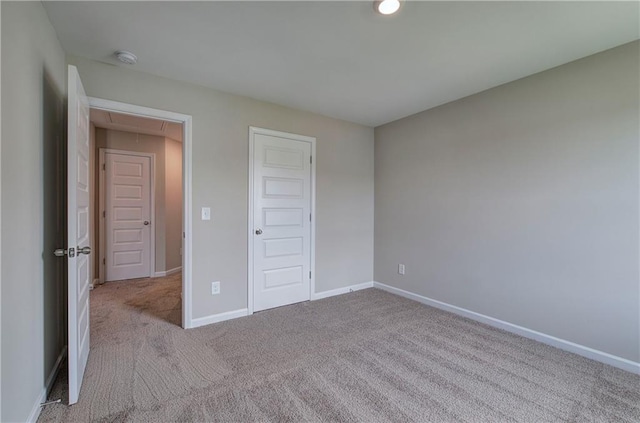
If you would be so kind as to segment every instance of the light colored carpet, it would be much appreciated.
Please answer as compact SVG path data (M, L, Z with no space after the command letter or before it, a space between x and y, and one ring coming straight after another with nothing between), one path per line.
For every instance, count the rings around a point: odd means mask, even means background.
M45 408L39 422L115 422L134 421L145 422L194 421L247 422L254 421L295 422L312 421L335 422L453 422L640 421L640 380L638 376L372 288L336 297L279 308L247 317L186 331L177 326L180 319L180 276L104 285L91 293L91 351L79 403L73 406L55 405ZM66 399L66 376L62 371L50 397Z

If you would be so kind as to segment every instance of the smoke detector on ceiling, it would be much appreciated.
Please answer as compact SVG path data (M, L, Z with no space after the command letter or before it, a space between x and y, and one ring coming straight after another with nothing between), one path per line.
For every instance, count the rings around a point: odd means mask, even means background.
M122 51L117 51L116 50L115 55L120 62L130 65L133 65L137 63L137 56L134 54L128 51L120 50Z

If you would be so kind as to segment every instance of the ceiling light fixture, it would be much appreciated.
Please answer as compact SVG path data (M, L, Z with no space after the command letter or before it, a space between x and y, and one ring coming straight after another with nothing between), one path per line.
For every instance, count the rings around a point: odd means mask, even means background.
M127 51L121 50L122 51L117 51L116 50L115 55L120 62L130 65L133 65L137 63L137 57L136 55L132 53Z
M383 0L374 2L374 7L377 12L383 15L390 15L395 13L399 10L400 6L400 0Z

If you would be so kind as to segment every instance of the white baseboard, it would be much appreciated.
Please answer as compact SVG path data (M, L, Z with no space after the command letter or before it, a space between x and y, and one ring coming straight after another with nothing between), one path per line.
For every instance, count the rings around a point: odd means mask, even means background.
M248 316L249 315L248 308L236 310L212 315L194 319L192 319L189 328L195 328L236 318ZM312 294L311 300L316 300L342 294L373 287L375 283L371 281L340 288L328 291Z
M601 351L520 326L459 307L443 302L381 283L373 282L374 287L412 300L480 322L527 338L532 339L557 348L600 362L610 365L635 374L640 374L640 363L636 362Z
M52 370L49 375L46 381L45 386L47 392L51 392L50 391L55 381L55 379L58 374L62 364L64 360L67 356L67 346L65 345L62 350L57 359Z
M100 285L100 280L97 278L96 278L92 280L94 281L90 284L90 289L93 289Z
M191 322L190 328L195 328L211 324L233 319L246 316L248 315L248 308L242 309L226 312L203 317L199 318L192 319Z
M166 271L161 271L155 272L154 277L163 277L171 275L182 271L182 267L180 266Z
M45 383L45 385L35 402L29 415L26 421L28 423L35 423L38 419L42 409L41 404L47 400L47 394L51 389L62 364L67 355L67 346L64 346L55 363Z
M41 412L41 404L46 401L47 393L46 387L45 389L44 387L36 400L27 420L24 422L29 423L36 423L38 419Z
M312 301L330 297L345 294L354 291L370 288L374 287L374 283L375 282L371 281L344 287L312 294L311 299Z

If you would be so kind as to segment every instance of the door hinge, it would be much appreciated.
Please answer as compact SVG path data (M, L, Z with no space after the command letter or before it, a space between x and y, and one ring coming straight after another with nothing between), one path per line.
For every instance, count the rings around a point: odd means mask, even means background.
M310 156L310 164L312 164L312 156Z
M105 218L106 216L106 211L103 211L102 213L102 217Z
M309 219L311 223L312 220L312 216L310 212Z
M310 280L312 276L312 272L310 271L309 271L309 278Z
M106 169L106 165L104 162L102 165L102 170L105 171Z
M103 258L102 263L104 266L106 264L106 260L107 259Z

